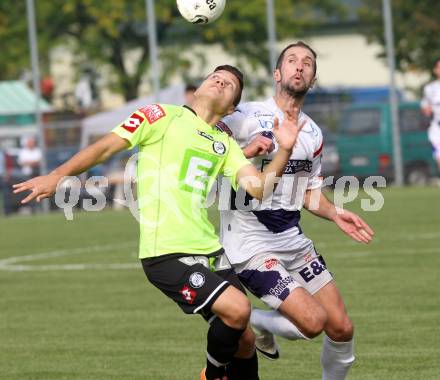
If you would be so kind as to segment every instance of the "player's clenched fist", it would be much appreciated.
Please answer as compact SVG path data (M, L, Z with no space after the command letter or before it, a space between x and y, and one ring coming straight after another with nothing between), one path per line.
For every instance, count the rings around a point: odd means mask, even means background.
M243 150L244 155L248 158L257 157L255 156L263 155L267 154L273 151L274 145L272 139L261 135L257 135Z

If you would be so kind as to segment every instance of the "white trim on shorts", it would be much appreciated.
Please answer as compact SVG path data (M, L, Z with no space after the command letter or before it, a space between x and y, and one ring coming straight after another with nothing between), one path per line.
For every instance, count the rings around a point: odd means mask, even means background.
M226 285L230 285L228 281L223 281L209 296L202 305L199 306L193 310L194 315L195 314L201 309L209 303L209 302L214 296L219 291Z
M215 366L219 368L220 367L226 366L229 363L221 363L219 362L214 358L207 352L206 351L206 355L209 362Z

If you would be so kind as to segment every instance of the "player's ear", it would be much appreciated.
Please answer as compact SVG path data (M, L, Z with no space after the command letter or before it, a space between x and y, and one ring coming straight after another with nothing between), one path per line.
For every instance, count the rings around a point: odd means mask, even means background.
M276 83L280 82L281 78L281 73L279 69L278 68L273 71L273 77Z

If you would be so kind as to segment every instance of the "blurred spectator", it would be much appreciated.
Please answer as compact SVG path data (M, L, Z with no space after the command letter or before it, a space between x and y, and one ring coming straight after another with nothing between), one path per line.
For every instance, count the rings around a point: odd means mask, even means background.
M22 172L23 176L32 177L39 175L40 161L41 163L42 155L40 148L37 146L35 137L26 137L22 139L22 148L19 153L18 158L18 163L21 167Z
M433 68L433 72L437 80L435 80L424 87L424 96L421 103L422 111L425 115L432 118L430 126L428 130L428 136L433 148L434 157L437 163L439 176L440 174L440 57L436 62Z
M197 88L195 85L191 84L187 84L185 88L185 95L184 93L185 100L185 104L190 107L191 107L194 100L194 92L195 92Z
M99 97L97 85L98 75L93 68L89 67L85 67L79 80L75 88L75 96L76 102L81 111L87 111L96 107L99 105Z
M5 162L4 153L2 149L0 149L0 184L4 176L5 172Z
M5 160L4 153L2 149L0 149L0 195L3 190L3 186L5 173Z

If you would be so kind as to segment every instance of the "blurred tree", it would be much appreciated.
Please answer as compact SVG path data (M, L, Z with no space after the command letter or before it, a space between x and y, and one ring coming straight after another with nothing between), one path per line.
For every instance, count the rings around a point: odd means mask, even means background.
M6 0L0 0L0 50L1 54L0 65L0 80L13 80L25 74L31 70L30 55L28 36L26 5L26 1ZM63 24L62 19L55 17L54 8L51 2L46 1L38 2L36 1L38 26L38 43L41 72L43 75L48 73L49 55L50 50L59 40L60 28ZM41 25L44 25L44 30L42 31Z
M63 43L74 51L78 69L84 64L92 64L101 69L106 67L111 69L113 89L123 94L126 100L137 97L140 83L149 66L149 51L146 20L145 0L53 0L36 2L39 47L43 73L47 68L49 49ZM188 75L190 66L200 68L199 78L204 74L205 53L192 47L197 43L217 43L231 55L237 57L240 65L247 70L250 63L251 69L247 73L253 85L265 85L270 81L267 42L266 13L266 4L264 0L229 0L223 16L212 25L200 26L189 24L179 15L174 0L156 0L157 32L162 70L161 81L163 85L177 72L189 81L195 80ZM29 58L27 39L25 1L0 0L0 36L2 47L2 59L0 63L0 78L14 78L25 68L29 67ZM294 38L331 17L343 14L343 9L339 0L276 0L275 5L278 39Z
M24 44L22 39L26 37L27 28L26 23L25 2L19 2L14 6L14 0L2 0L0 3L0 49L2 57L0 61L0 80L11 79L16 79L24 68L29 66L29 54L25 55L28 48L28 43Z
M440 2L437 0L392 0L392 9L395 40L396 62L397 69L403 72L414 70L431 72L434 63L440 56L440 25L439 21L440 9ZM384 48L380 56L385 58L385 46L383 26L382 0L363 0L363 5L359 11L362 24L362 31L366 34L370 41L379 42Z

